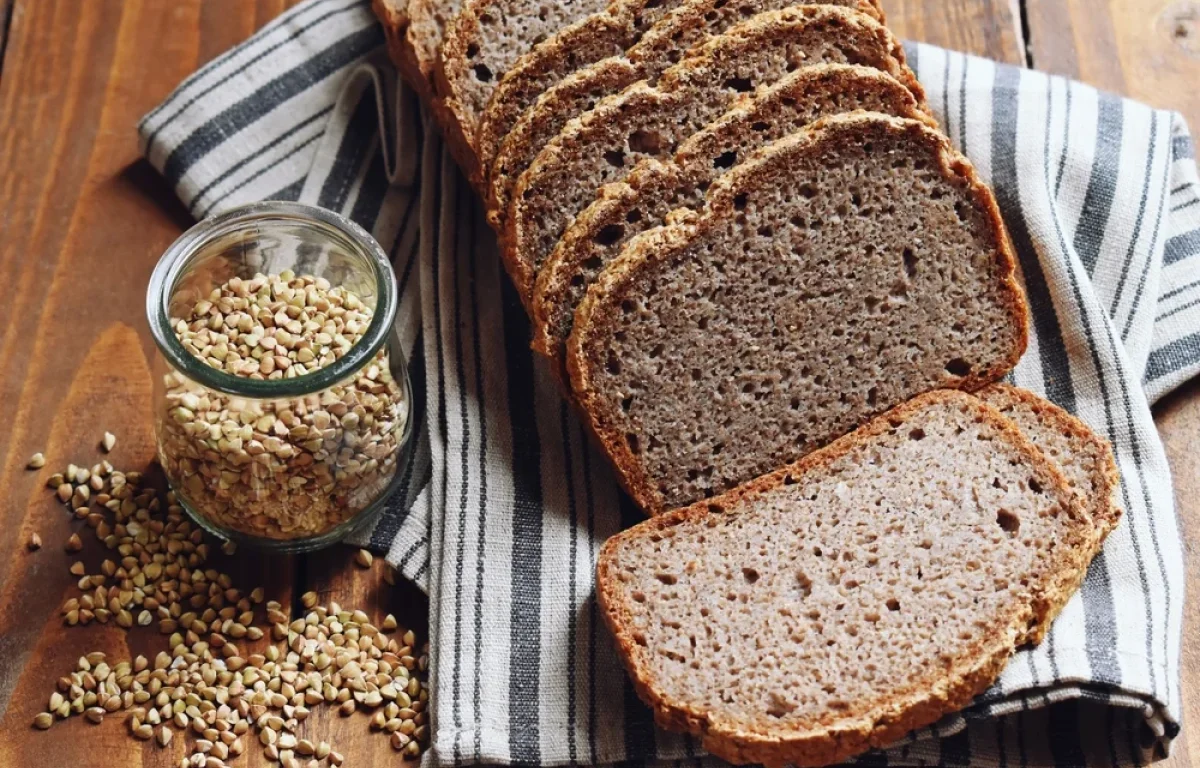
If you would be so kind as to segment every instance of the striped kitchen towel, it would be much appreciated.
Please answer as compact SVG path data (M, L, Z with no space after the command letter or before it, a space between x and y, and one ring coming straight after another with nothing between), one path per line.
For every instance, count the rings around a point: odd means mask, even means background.
M530 353L528 324L474 198L385 58L384 39L364 0L309 0L188 79L139 125L143 151L196 217L261 198L301 199L346 213L373 233L393 255L403 298L400 328L424 409L415 457L387 514L363 539L429 592L432 616L433 764L495 763L510 764L709 763L694 740L658 731L632 690L598 616L591 574L603 539L640 519L556 389L548 370ZM1181 697L1179 671L1184 575L1168 465L1151 416L1151 404L1200 370L1200 190L1191 142L1182 118L1069 81L914 44L908 51L944 129L994 186L1021 260L1034 314L1033 340L1013 379L1078 414L1114 444L1122 475L1121 502L1127 514L1043 645L1015 656L996 686L962 713L860 762L911 765L1063 765L1141 763L1162 755L1179 732Z

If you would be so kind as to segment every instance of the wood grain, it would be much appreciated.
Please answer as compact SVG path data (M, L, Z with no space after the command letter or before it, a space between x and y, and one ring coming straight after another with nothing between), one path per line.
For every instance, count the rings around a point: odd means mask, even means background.
M6 493L0 515L0 694L0 767L36 765L106 768L115 765L173 767L184 752L184 738L164 750L134 741L112 719L97 728L76 717L45 734L28 727L58 678L81 653L98 649L120 658L158 650L158 634L107 627L64 628L56 607L74 589L62 543L74 525L43 487L42 476L22 469L29 454L44 450L51 465L96 460L95 444L104 429L119 435L114 461L125 467L148 465L153 451L148 425L151 342L140 310L149 273L164 248L191 222L170 191L137 155L134 123L198 66L239 42L296 0L0 0L0 18L12 19L0 46L0 283L9 293L0 306L0 482ZM1150 0L1027 0L1030 54L1037 66L1077 77L1156 103L1182 109L1200 126L1196 75L1197 24L1189 14L1194 4ZM360 607L379 621L388 612L409 620L423 640L428 603L412 585L388 586L382 582L382 562L367 570L354 567L350 548L337 549L303 558L214 558L243 585L264 584L272 597L290 606L308 588L347 607ZM1027 58L1018 0L885 0L891 23L898 34L1018 64ZM1159 419L1175 472L1193 586L1200 582L1192 554L1200 524L1200 384L1169 400ZM331 741L354 766L393 763L396 755L361 715L345 719L319 708L305 725L305 736ZM1200 643L1185 641L1185 704L1192 723L1200 718L1194 691L1200 688ZM1189 755L1200 755L1195 728L1183 737L1169 767L1191 766ZM44 550L28 554L23 545L33 530L43 536ZM235 765L264 766L260 750L252 749ZM101 548L91 539L81 558L95 565ZM1192 628L1200 618L1194 600L1187 620Z
M1021 28L1019 0L883 0L889 27L901 38L931 43L952 49L1011 63L1022 63L1024 59L1024 41Z
M1098 87L1135 98L1155 106L1177 110L1184 114L1195 131L1200 124L1200 93L1195 86L1200 79L1200 3L1195 0L1067 0L1026 0L1030 31L1030 52L1035 67L1085 81Z

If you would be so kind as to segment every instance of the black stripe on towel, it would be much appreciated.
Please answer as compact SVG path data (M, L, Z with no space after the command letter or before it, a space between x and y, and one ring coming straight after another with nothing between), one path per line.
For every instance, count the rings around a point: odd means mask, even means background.
M263 117L271 108L284 102L337 72L384 43L380 25L372 25L340 40L332 41L330 45L299 66L279 76L211 118L179 143L164 162L162 174L173 187L194 164L230 137Z
M533 764L540 761L540 722L539 718L541 646L540 634L542 545L542 490L540 480L541 452L535 412L535 379L527 319L514 287L509 280L501 280L505 352L508 365L508 412L511 419L513 494L514 498L511 565L509 718L509 756L514 763Z
M1093 274L1100 256L1100 252L1116 192L1116 185L1119 179L1121 148L1124 131L1124 112L1122 99L1103 92L1099 97L1096 145L1092 169L1075 238L1075 247L1089 274Z
M375 89L365 87L341 137L332 163L317 198L317 205L333 211L341 212L358 177L368 152L378 148L378 112Z
M1061 327L1021 204L1017 162L1017 142L1019 94L1021 71L1013 67L997 66L993 97L992 169L996 196L1018 255L1031 305L1037 309L1033 314L1033 324L1038 337L1040 360L1045 379L1047 398L1069 411L1074 411L1076 406L1067 351L1063 339Z

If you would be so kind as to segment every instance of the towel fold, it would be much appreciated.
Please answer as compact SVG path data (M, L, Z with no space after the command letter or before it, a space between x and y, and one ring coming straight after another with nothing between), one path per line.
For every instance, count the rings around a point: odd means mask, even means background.
M430 595L433 746L425 760L441 765L484 763L543 765L681 761L712 763L692 738L657 731L626 678L600 619L592 590L596 553L606 537L640 519L541 364L530 351L527 319L504 272L478 202L386 57L383 35L365 0L308 0L193 75L139 124L143 151L196 218L262 198L300 200L342 212L369 230L392 255L402 296L399 327L422 411L404 482L377 525L357 542L377 550ZM1151 415L1152 403L1200 371L1200 190L1192 143L1182 118L1071 81L914 43L907 52L944 130L994 187L1021 262L1033 313L1032 344L1011 379L1075 413L1113 443L1121 472L1124 518L1042 646L1017 653L995 686L963 712L858 762L912 765L1069 765L1143 762L1165 753L1179 730L1184 571L1169 470Z

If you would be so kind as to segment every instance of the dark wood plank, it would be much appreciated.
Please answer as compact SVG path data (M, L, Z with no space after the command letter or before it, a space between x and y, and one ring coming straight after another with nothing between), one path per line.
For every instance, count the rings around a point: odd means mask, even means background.
M1024 44L1021 28L1018 0L883 0L888 24L898 36L1011 63L1022 63L1024 59Z
M96 461L96 442L106 429L120 437L113 462L130 469L152 460L150 360L153 350L142 313L145 285L158 256L189 222L170 191L137 155L135 122L203 61L225 51L291 4L290 0L183 0L169 4L107 0L18 0L14 6L0 95L0 275L12 297L0 303L0 424L0 480L6 484L6 503L0 507L0 563L0 730L0 765L175 766L188 740L179 737L165 750L133 740L118 717L94 727L77 717L44 733L30 728L31 717L43 708L56 680L85 652L103 649L113 660L163 650L163 638L152 630L123 631L113 626L63 627L57 607L77 589L67 569L75 558L96 566L103 548L85 535L85 552L69 557L61 547L75 524L43 487L45 475L23 469L29 454L42 450L52 466ZM266 585L269 596L290 607L298 562L289 558L215 558L209 561L243 586ZM334 723L332 740L351 764L370 764L394 756L384 737L369 733L365 715ZM348 570L351 588L340 601L376 614L416 615L420 624L428 609L412 588L388 593L390 602L356 606L355 599L383 600L364 586L379 573ZM265 765L256 743L238 765ZM45 547L34 554L24 549L30 533L37 531Z
M1030 31L1030 48L1034 67L1069 76L1111 91L1185 114L1194 131L1200 124L1200 94L1195 86L1200 76L1200 3L1195 0L1113 0L1101 4L1091 0L1026 0Z

